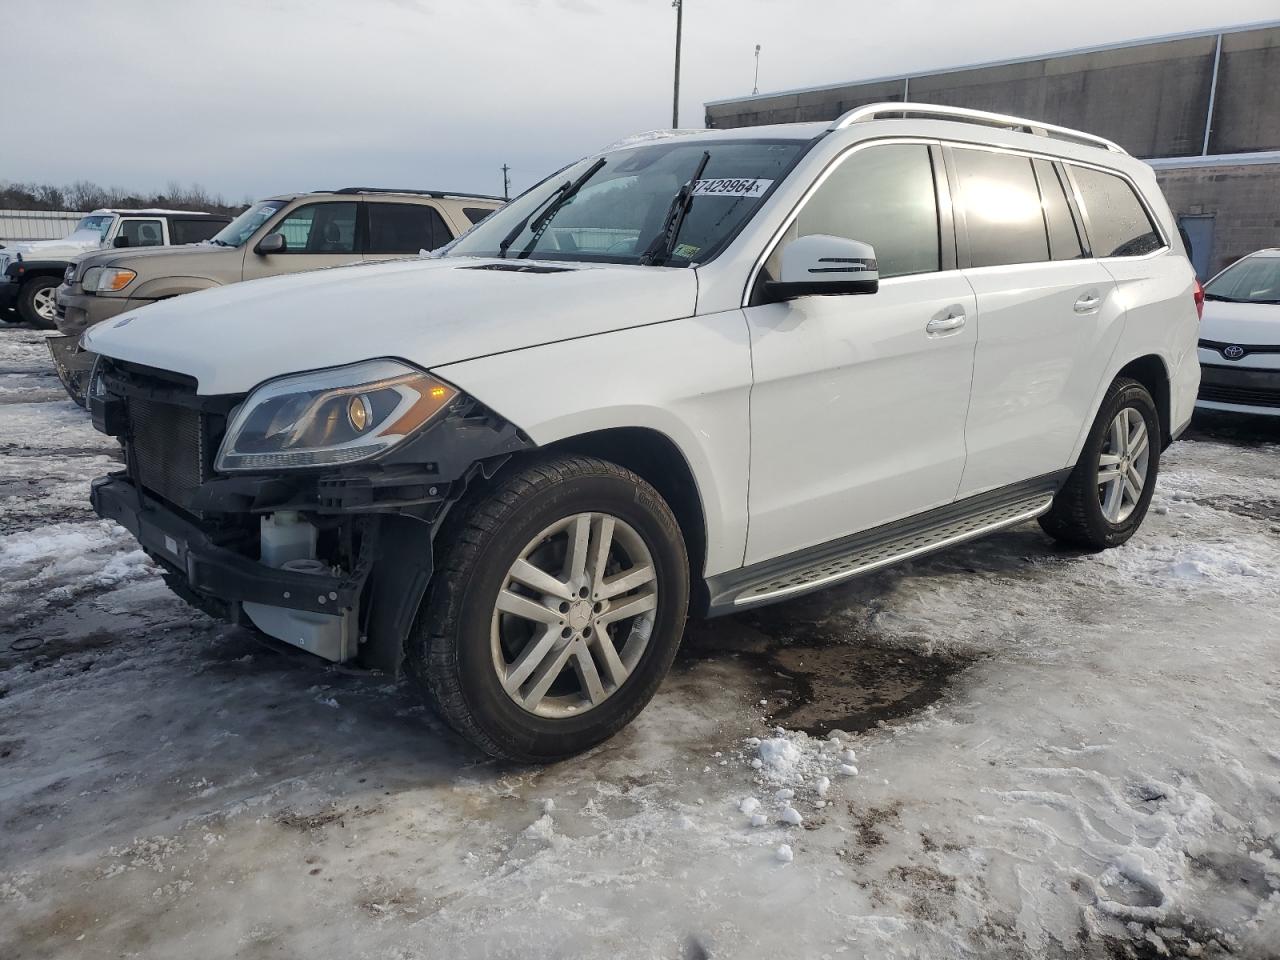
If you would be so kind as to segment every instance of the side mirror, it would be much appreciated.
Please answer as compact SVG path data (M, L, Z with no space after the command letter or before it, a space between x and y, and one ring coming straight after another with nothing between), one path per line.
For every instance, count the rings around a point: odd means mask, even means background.
M287 241L283 234L279 233L271 233L258 242L254 249L257 254L262 255L266 255L284 252L287 248Z
M129 246L130 242L128 236L120 234L113 239L112 246L115 248L125 248Z
M815 234L797 238L782 250L780 279L765 282L765 290L771 303L809 295L873 294L877 292L879 277L875 251L871 244L828 235Z

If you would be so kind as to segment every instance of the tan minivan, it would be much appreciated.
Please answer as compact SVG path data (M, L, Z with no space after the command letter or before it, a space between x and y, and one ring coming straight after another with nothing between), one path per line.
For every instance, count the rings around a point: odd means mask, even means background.
M60 377L74 399L83 404L82 381L93 359L77 347L80 335L91 326L138 307L191 292L252 279L312 269L406 256L444 246L504 203L500 198L443 191L414 191L351 187L333 191L285 195L262 200L247 209L208 241L193 245L109 250L85 256L69 266L57 294L56 325L65 336L47 341Z

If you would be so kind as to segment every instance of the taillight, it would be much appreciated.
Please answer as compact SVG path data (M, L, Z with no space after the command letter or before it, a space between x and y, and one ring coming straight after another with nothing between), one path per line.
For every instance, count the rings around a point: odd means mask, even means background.
M1194 282L1193 292L1193 296L1198 318L1202 319L1204 307L1205 297L1204 289L1197 277Z

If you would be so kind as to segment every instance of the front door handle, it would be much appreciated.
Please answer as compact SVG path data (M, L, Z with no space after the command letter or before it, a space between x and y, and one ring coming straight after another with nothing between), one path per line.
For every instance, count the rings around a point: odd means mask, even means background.
M956 306L948 309L929 320L926 326L926 332L931 335L936 335L956 331L962 328L966 322L966 317L964 311Z
M1082 314L1091 313L1097 310L1101 303L1101 298L1093 291L1089 291L1079 297L1074 305L1075 312Z

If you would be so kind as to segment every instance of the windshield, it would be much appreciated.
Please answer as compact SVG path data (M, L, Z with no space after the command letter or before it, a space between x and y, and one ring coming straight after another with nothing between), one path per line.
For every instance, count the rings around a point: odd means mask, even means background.
M689 137L647 144L606 154L603 165L591 172L598 160L585 159L554 175L481 222L449 249L445 256L502 257L504 240L510 237L505 257L637 264L663 229L679 189L695 174L706 152L710 155L666 263L678 267L705 261L719 252L753 214L774 184L784 178L808 144L802 141L726 141ZM585 176L581 186L566 201L562 195Z
M243 212L212 237L208 242L219 246L240 247L275 213L286 205L286 201L273 200L259 202Z
M1224 300L1236 302L1280 303L1280 257L1268 256L1252 256L1233 264L1205 286L1206 299Z
M82 218L77 224L74 232L88 231L96 234L100 240L105 238L114 220L114 215L90 215Z

